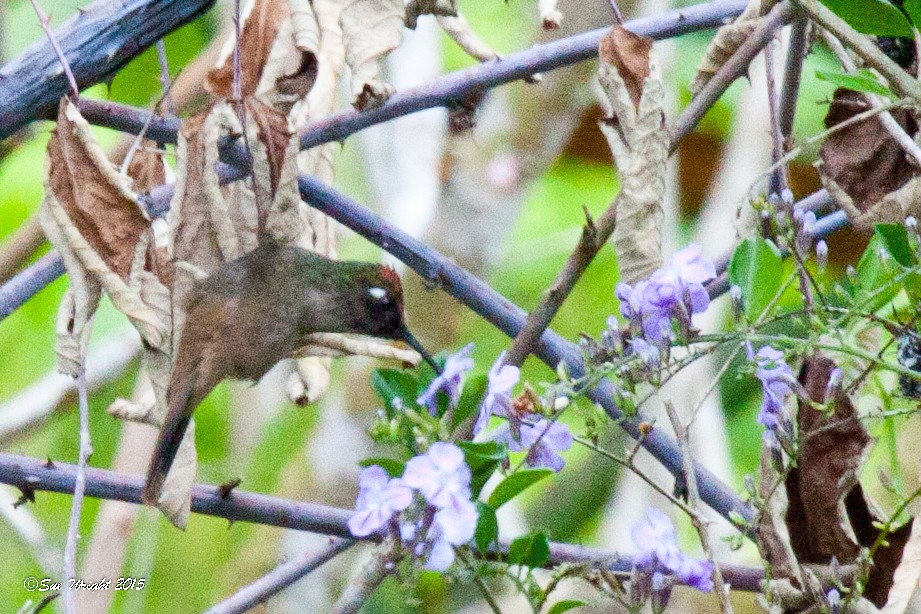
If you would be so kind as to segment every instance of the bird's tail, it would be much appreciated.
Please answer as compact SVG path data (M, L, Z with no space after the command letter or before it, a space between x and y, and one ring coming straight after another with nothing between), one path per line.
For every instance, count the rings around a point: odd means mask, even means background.
M188 395L184 395L181 405L171 405L167 418L160 431L148 471L145 485L141 495L142 500L146 505L156 506L159 500L161 489L177 454L178 450L191 419L191 411L186 410Z

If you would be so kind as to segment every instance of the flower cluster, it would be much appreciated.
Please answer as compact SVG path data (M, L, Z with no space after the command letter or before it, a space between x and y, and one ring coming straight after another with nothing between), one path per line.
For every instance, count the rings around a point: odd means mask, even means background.
M527 451L525 464L530 467L548 467L558 472L564 467L564 460L557 452L569 450L573 442L573 437L565 424L549 420L535 413L517 411L511 397L511 391L520 379L520 371L518 367L504 364L505 356L504 351L497 359L489 371L486 394L473 429L473 434L478 434L487 424L490 416L494 415L506 418L508 422L490 434L490 438L503 443L513 452Z
M399 537L415 556L425 560L425 569L445 571L454 561L454 547L467 543L473 537L479 515L471 498L471 472L460 449L452 443L435 442L426 453L408 460L402 478L390 478L380 466L368 466L361 473L355 511L348 522L350 532L357 538L389 530Z
M714 264L703 256L701 246L692 244L674 254L665 267L657 270L647 279L634 284L618 283L615 294L620 301L620 314L629 321L635 339L643 338L644 344L662 348L668 345L675 339L675 322L686 338L692 329L692 316L706 311L709 305L709 295L702 284L716 277Z
M765 443L775 448L779 446L778 435L786 432L784 406L787 399L793 392L791 385L795 380L792 370L784 359L784 354L769 345L761 347L754 357L757 365L755 376L761 381L763 389L763 401L758 417L758 422L766 428L763 435Z
M713 590L712 573L712 565L709 561L694 559L682 553L677 544L675 528L668 516L656 508L651 508L646 511L646 517L633 526L631 536L637 551L633 558L635 568L650 579L653 587L662 585L666 574L674 576L682 582L703 592L709 592Z

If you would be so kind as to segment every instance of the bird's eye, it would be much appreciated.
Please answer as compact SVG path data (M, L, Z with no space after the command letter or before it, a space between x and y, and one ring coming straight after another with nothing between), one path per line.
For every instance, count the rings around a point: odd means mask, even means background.
M385 289L378 287L373 287L368 290L369 295L374 299L378 301L385 301L388 297L387 291Z

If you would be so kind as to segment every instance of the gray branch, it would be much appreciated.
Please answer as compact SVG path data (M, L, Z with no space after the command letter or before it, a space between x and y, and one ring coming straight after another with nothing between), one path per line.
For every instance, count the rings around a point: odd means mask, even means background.
M170 32L199 16L214 4L214 0L122 0L118 2L97 0L53 32L80 88L108 80L128 62ZM0 69L0 139L5 138L36 118L53 114L61 97L69 92L69 84L57 55L49 42L42 40Z
M226 498L222 498L220 486L194 485L192 489L191 512L228 519L323 534L352 540L346 523L353 511L319 504L294 501L234 489ZM14 486L28 493L47 491L72 495L74 490L77 470L75 465L58 462L51 463L38 459L0 452L0 482ZM630 573L633 564L631 556L570 544L550 542L550 558L547 565L553 567L566 563L580 564L595 568L603 567L614 573ZM85 496L141 504L140 494L144 484L143 476L122 474L102 469L87 468ZM723 564L724 579L736 590L759 591L765 572L759 567ZM507 552L508 544L501 544L497 551L490 551L487 556L496 557ZM364 541L376 542L372 536Z

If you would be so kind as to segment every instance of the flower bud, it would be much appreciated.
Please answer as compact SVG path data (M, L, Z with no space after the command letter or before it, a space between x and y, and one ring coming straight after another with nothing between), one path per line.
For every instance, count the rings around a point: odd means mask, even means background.
M828 260L828 246L825 240L821 240L816 243L815 249L816 253L816 260L819 271L822 272L826 269Z

